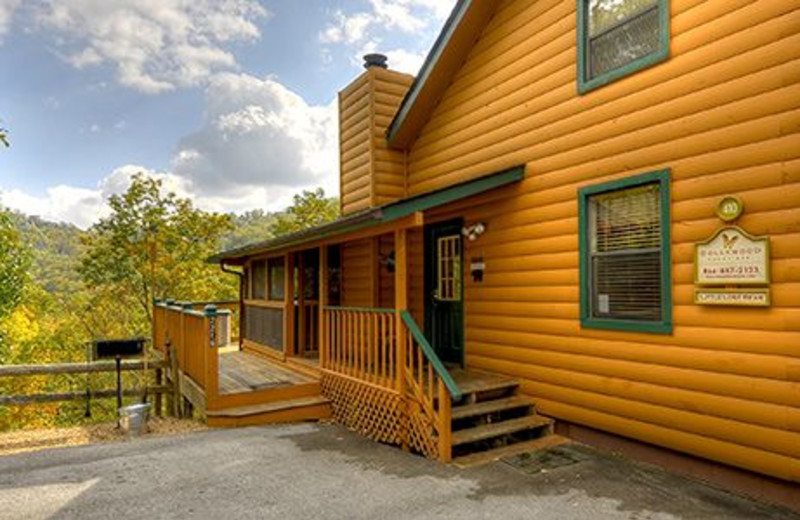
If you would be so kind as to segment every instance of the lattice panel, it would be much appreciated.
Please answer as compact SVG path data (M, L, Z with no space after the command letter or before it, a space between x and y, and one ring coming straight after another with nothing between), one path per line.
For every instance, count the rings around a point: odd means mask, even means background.
M421 408L417 402L409 399L409 443L412 450L420 453L429 458L438 459L438 438L434 424L427 415Z
M402 405L399 395L390 390L384 390L346 378L338 377L332 374L323 374L321 381L323 395L331 401L334 417L337 421L367 437L380 442L395 444L400 444Z

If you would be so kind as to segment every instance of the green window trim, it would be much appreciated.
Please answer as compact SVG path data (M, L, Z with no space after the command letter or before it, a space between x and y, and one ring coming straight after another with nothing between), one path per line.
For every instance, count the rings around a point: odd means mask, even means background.
M580 322L581 328L585 328L666 334L671 334L673 329L672 305L671 247L670 169L664 169L578 189L579 207ZM661 320L657 322L645 322L629 320L596 318L591 315L590 267L591 263L590 254L588 212L588 201L592 195L625 189L652 183L659 183L661 219Z
M623 66L613 69L594 78L588 79L587 61L587 33L588 17L587 0L577 0L577 47L578 51L577 66L578 92L581 95L641 70L659 63L668 59L670 55L670 5L669 0L658 0L660 44L658 51L632 61Z

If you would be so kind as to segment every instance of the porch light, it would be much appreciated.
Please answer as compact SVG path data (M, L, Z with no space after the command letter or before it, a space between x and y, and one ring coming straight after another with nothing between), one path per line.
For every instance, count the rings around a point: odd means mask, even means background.
M471 241L475 240L485 232L486 228L486 224L483 222L479 222L471 226L465 226L462 230L462 234L466 237Z

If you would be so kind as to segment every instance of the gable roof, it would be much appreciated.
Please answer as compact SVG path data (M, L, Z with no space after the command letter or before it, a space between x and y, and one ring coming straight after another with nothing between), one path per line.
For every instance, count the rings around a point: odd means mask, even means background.
M461 66L474 43L500 3L496 0L459 0L445 24L443 28L387 130L387 138L392 148L406 148L414 140L430 114L438 103L453 76Z

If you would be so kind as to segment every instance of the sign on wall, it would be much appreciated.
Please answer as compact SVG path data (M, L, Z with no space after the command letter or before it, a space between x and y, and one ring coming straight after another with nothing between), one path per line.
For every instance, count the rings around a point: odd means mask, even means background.
M764 285L769 283L769 239L752 237L736 226L726 226L716 232L709 240L697 244L695 250L695 283L701 285Z
M696 304L705 305L734 306L770 306L770 253L768 237L754 237L732 223L742 214L744 208L740 198L733 196L726 196L720 202L717 208L717 215L728 224L718 230L707 240L696 244L695 249L694 281L696 286L694 300Z

